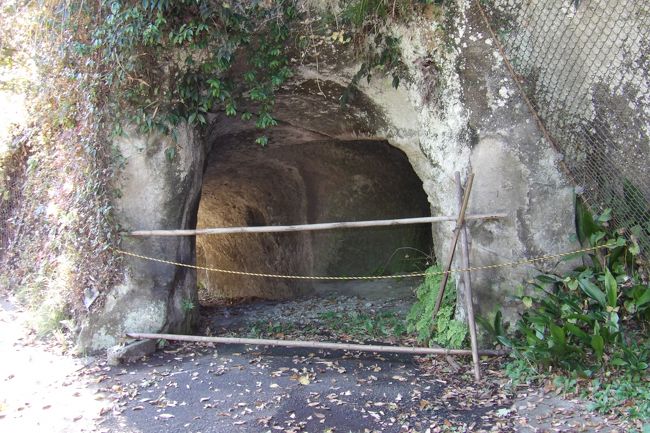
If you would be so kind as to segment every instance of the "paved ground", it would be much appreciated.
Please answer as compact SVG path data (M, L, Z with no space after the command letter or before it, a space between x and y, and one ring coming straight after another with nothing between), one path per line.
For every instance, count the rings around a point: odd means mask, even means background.
M424 370L413 357L392 355L382 356L368 354L231 346L215 348L185 344L157 354L147 361L107 373L106 386L120 394L117 412L104 423L105 431L177 432L257 432L261 431L314 432L491 431L513 431L499 415L499 410L511 404L506 395L493 387L475 386L463 374L458 379L469 385L461 387Z
M0 301L0 352L0 432L61 433L73 432L120 433L199 432L205 433L248 432L434 432L624 432L614 427L622 420L611 420L589 413L582 402L564 399L549 388L519 388L514 396L508 388L499 360L483 360L484 380L477 386L472 379L470 365L461 361L458 372L444 360L405 356L302 350L247 346L169 345L151 356L132 364L110 368L102 358L75 358L62 352L64 340L41 342L30 329L27 313L15 307L15 300L2 297ZM297 313L300 320L318 317L318 308L295 302L266 308L259 315ZM390 304L346 299L336 308L379 308ZM242 309L232 314L243 327ZM313 303L333 309L321 300Z
M0 353L2 357L0 361L0 433L25 433L42 432L55 433L90 432L95 431L96 424L112 407L112 402L96 389L93 376L81 374L92 360L66 356L61 353L61 345L57 342L47 343L38 339L30 329L26 313L15 306L15 301L0 296Z

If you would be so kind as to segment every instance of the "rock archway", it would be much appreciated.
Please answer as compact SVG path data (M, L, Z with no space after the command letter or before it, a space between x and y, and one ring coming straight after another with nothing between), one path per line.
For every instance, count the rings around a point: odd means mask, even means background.
M410 81L393 90L390 79L374 79L352 96L347 107L342 109L338 98L358 68L336 52L316 65L298 67L293 81L279 93L274 114L281 124L270 132L269 148L257 152L285 153L294 160L290 164L280 158L262 168L247 151L237 153L259 177L275 178L280 171L285 186L270 197L261 189L249 188L236 206L239 220L251 225L281 222L277 215L260 207L260 202L283 208L283 222L309 222L311 203L291 199L297 195L311 195L300 169L308 166L308 152L298 165L299 151L329 143L329 150L363 140L363 146L393 147L403 152L426 194L433 215L453 214L456 206L453 172L474 172L476 176L469 213L506 212L508 217L500 221L474 222L470 225L471 263L481 265L575 249L572 186L558 168L559 156L543 137L527 109L478 15L462 8L458 12L458 33L446 35L454 43L441 41L437 23L425 21L411 27L394 29L401 37L403 59L410 75ZM202 185L235 179L237 162L212 179L211 167L228 161L228 149L238 143L252 142L256 133L251 125L217 114L210 115L208 132L180 126L173 136L131 134L115 141L127 163L115 182L122 195L114 201L117 221L123 229L183 229L196 227ZM89 351L120 343L126 332L182 332L190 329L195 310L187 307L197 304L197 274L192 269L125 256L123 283L113 288L88 317L80 334L80 346ZM488 315L499 307L507 318L515 317L517 306L507 298L536 268L526 267L493 269L473 275L479 315ZM125 238L121 246L127 251L181 263L194 263L196 256L194 237L163 238ZM336 260L321 260L306 235L295 235L286 247L268 255L283 258L274 270L296 273L334 270ZM431 226L436 257L446 258L452 223ZM292 263L282 251L298 250L305 260ZM270 240L257 246L259 255L276 244ZM293 293L293 287L274 287L274 294ZM170 147L176 148L176 156L170 163L166 156ZM542 265L549 271L562 263L548 263ZM238 192L233 188L221 194L234 196ZM284 207L289 201L300 206ZM327 262L327 269L317 268Z

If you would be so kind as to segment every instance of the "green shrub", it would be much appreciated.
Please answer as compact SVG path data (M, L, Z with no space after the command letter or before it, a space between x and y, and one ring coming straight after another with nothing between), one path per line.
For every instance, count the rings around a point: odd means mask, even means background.
M346 334L360 340L379 339L390 337L400 337L405 334L404 318L391 311L381 311L371 315L369 314L352 311L343 313L335 312L327 312L319 315L319 320L323 322L325 326L331 329L335 329L340 333Z
M437 343L444 347L453 348L460 348L465 344L469 330L465 323L453 319L455 312L456 292L454 282L450 279L447 283L440 310L434 319L433 312L442 277L440 266L436 265L427 269L427 274L423 282L417 289L417 300L412 307L407 316L407 331L415 334L418 342L429 346L433 343Z
M582 254L583 263L564 275L540 274L528 283L531 294L519 297L524 309L513 335L507 335L498 312L492 323L481 322L497 341L512 349L513 360L506 365L506 372L514 385L547 377L551 378L557 391L581 396L591 401L591 410L627 416L638 426L650 417L648 368L650 356L650 340L648 336L650 309L650 287L639 266L643 261L639 256L640 250L634 238L630 241L608 230L611 211L606 211L595 219L582 204L578 202L576 212L577 234L584 246L599 246L603 248ZM645 432L649 428L647 423L641 430Z
M608 233L607 226L611 214L608 210L596 218L592 217L583 205L577 205L577 233L583 245L603 247L583 254L584 264L563 275L540 274L527 284L533 294L520 297L525 310L517 325L517 334L510 338L503 332L494 331L499 341L514 350L514 354L542 367L558 367L564 370L589 375L602 368L622 368L642 374L648 370L648 351L632 350L636 340L646 338L648 322L650 315L650 286L643 278L636 264L639 247L616 233Z

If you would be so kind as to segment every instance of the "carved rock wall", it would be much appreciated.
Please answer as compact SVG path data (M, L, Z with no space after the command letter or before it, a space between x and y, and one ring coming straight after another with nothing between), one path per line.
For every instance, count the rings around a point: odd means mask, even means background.
M329 177L318 183L323 167L350 159L363 163L363 153L336 158L337 146L311 154L306 150L328 140L383 140L403 152L421 182L433 215L456 213L454 171L461 171L464 179L470 171L477 175L470 205L470 213L506 211L507 219L470 223L471 261L474 266L558 252L574 248L572 187L558 168L559 155L542 139L533 118L517 93L498 52L474 10L459 0L453 13L453 25L441 30L441 22L429 18L393 30L400 35L403 55L412 79L393 90L389 81L376 78L359 90L346 109L337 100L359 65L338 61L336 50L321 59L318 68L305 65L278 98L276 115L281 125L270 133L267 164L220 166L228 157L229 142L252 140L252 127L217 115L210 119L212 127L204 136L181 128L177 157L172 163L165 160L165 147L172 145L170 137L133 137L116 142L126 159L126 166L118 181L123 197L116 204L119 222L125 229L195 227L201 186L206 194L215 194L211 204L206 200L206 209L219 220L204 223L295 223L334 219L336 216L368 218L383 206L380 193L376 208L370 213L328 213L335 205L337 184L333 179L342 176L332 167ZM124 262L125 284L115 287L100 310L90 316L79 343L90 350L117 344L125 331L184 331L191 322L192 310L187 308L197 297L195 272L127 257ZM333 272L341 251L332 246L328 251L314 249L315 238L297 234L287 237L288 247L303 258L296 262L278 248L278 236L267 236L260 243L245 238L246 249L268 257L255 264L299 274L310 270ZM517 307L508 297L535 271L535 267L509 267L473 273L475 301L479 314L488 315L500 307L507 317L514 317ZM124 249L191 264L196 256L193 238L126 239ZM431 227L435 254L439 260L446 258L453 224L436 224ZM247 257L224 259L224 266L253 267ZM295 294L297 289L280 284L269 286L269 294ZM234 182L218 194L211 182ZM239 170L254 171L256 179L243 179ZM386 207L386 216L402 216L401 210ZM199 249L199 260L211 253L208 245ZM546 263L537 265L550 271L562 263ZM400 167L389 164L385 168L387 176ZM250 151L236 153L244 161ZM367 176L365 168L351 175ZM363 191L362 179L355 183Z

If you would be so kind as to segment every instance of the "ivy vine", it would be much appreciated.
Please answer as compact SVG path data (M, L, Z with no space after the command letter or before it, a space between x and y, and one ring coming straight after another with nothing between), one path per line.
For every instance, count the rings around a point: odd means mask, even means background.
M69 5L65 15L83 17L69 24L87 30L78 32L71 51L78 65L89 66L97 76L95 92L104 96L103 103L116 120L114 133L122 133L123 124L136 124L142 133L158 131L168 135L181 121L197 128L208 124L208 113L223 112L227 116L253 122L260 131L278 124L272 114L277 90L292 76L291 53L305 48L305 36L300 34L305 27L306 5L299 0L219 0L102 0L97 3L85 2ZM341 2L342 10L322 28L343 28L358 48L361 66L342 98L343 103L362 78L370 80L375 72L392 76L395 88L405 76L407 67L402 62L398 38L387 30L389 20L407 20L417 8L440 0L351 0ZM265 146L268 140L261 132L256 142ZM329 32L342 39L343 31Z
M84 43L77 43L78 53L99 58L101 81L110 95L109 104L124 119L139 126L141 132L146 133L156 130L166 133L183 120L194 126L206 125L209 111L222 111L228 116L239 116L245 120L252 120L261 130L277 123L271 115L276 90L292 75L287 54L290 43L290 29L299 16L297 2L293 0L262 1L158 0L102 0L99 5L95 29ZM260 137L257 142L265 145L265 137ZM121 121L115 132L121 132ZM255 113L247 107L256 107Z

